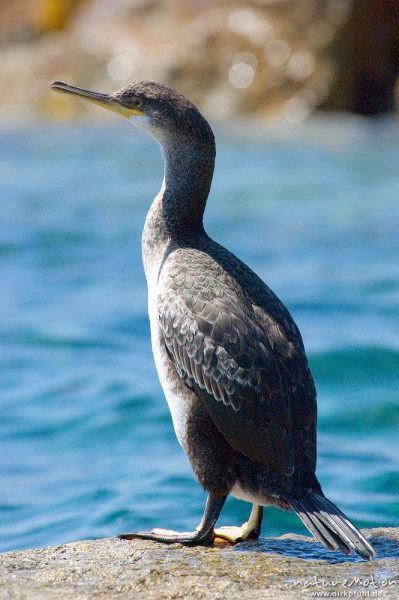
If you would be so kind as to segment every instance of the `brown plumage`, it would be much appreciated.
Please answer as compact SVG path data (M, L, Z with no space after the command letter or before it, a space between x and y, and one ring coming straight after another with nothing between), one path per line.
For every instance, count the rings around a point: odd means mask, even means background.
M176 248L164 265L161 274L164 292L159 295L159 317L164 343L179 374L204 402L213 421L231 447L251 459L284 475L292 476L295 470L301 479L310 478L315 469L315 436L316 408L315 391L299 332L288 312L272 291L243 263L208 237L192 248Z
M54 89L79 95L125 116L160 142L165 161L164 182L148 213L142 239L143 260L149 289L149 311L153 352L161 383L170 408L177 437L187 453L197 479L209 493L203 520L194 532L182 533L159 530L121 535L124 539L141 538L189 544L210 543L217 537L238 541L259 535L263 506L271 504L296 512L306 526L327 548L348 553L352 550L367 559L374 554L372 547L341 511L325 498L315 474L316 460L316 393L300 333L289 312L277 297L250 268L206 234L202 220L214 169L215 143L210 126L192 103L176 92L154 82L137 82L110 96L89 92L55 81ZM233 534L224 528L213 530L228 493L254 504L250 520Z

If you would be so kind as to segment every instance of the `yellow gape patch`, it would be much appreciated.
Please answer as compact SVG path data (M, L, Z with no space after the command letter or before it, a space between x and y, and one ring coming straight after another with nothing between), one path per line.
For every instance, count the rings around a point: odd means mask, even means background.
M144 116L144 112L138 107L127 107L123 105L111 96L109 95L87 90L70 85L60 81L55 81L49 86L52 90L72 95L78 96L82 99L107 109L128 119L134 116Z

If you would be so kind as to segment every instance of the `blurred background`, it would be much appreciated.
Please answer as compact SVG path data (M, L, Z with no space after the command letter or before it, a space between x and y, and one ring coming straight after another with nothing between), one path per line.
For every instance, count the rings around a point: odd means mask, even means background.
M177 88L192 98L211 119L252 114L274 117L282 114L287 121L298 122L303 120L316 108L343 110L366 115L378 115L393 111L397 100L397 79L399 68L399 4L394 0L257 0L246 2L226 0L175 0L171 2L152 0L20 0L0 3L0 44L2 89L0 107L24 115L57 115L65 118L73 116L82 108L81 104L48 94L47 85L50 80L59 79L105 91L113 91L132 80L152 79Z
M174 87L194 100L214 127L218 145L216 171L206 217L207 232L236 253L264 278L290 309L301 330L319 393L319 477L327 494L360 526L399 525L399 478L398 437L399 415L399 129L397 120L399 52L399 4L394 0L258 0L248 1L66 0L22 0L0 3L0 270L0 411L0 550L42 546L161 525L188 531L198 524L205 499L177 442L152 360L146 304L146 285L140 259L140 236L146 212L162 181L162 157L154 142L109 113L47 90L51 80L58 79L97 91L111 92L136 79L151 79ZM263 536L305 531L295 516L268 508L264 521ZM230 499L220 522L235 525L247 519L250 505Z

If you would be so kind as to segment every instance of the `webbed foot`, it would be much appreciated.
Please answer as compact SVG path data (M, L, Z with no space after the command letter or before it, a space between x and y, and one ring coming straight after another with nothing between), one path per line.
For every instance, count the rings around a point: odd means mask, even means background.
M253 506L249 520L240 526L223 526L214 530L215 543L227 543L235 544L247 540L254 540L259 538L261 529L261 525L263 514L263 507L258 505L253 505Z
M119 538L127 540L138 539L151 540L169 544L178 543L185 545L211 545L214 539L213 528L205 534L197 530L190 532L179 532L166 529L156 528L148 532L123 533L118 535Z
M162 529L154 529L148 532L122 533L118 537L125 540L141 539L154 541L171 544L176 543L187 545L212 545L214 538L214 526L219 516L227 496L218 496L213 494L209 494L206 503L204 514L200 524L194 532L177 532L172 530Z

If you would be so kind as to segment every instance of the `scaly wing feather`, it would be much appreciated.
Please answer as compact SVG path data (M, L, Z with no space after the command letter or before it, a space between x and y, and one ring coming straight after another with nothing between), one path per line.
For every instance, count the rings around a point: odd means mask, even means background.
M205 404L214 423L230 445L249 458L285 475L292 475L295 465L295 424L292 401L301 386L301 376L309 374L302 349L287 339L271 315L252 303L225 274L219 278L211 274L194 273L180 262L173 267L165 270L163 290L158 299L160 327L167 350L179 375L194 389ZM306 417L303 424L307 430Z

